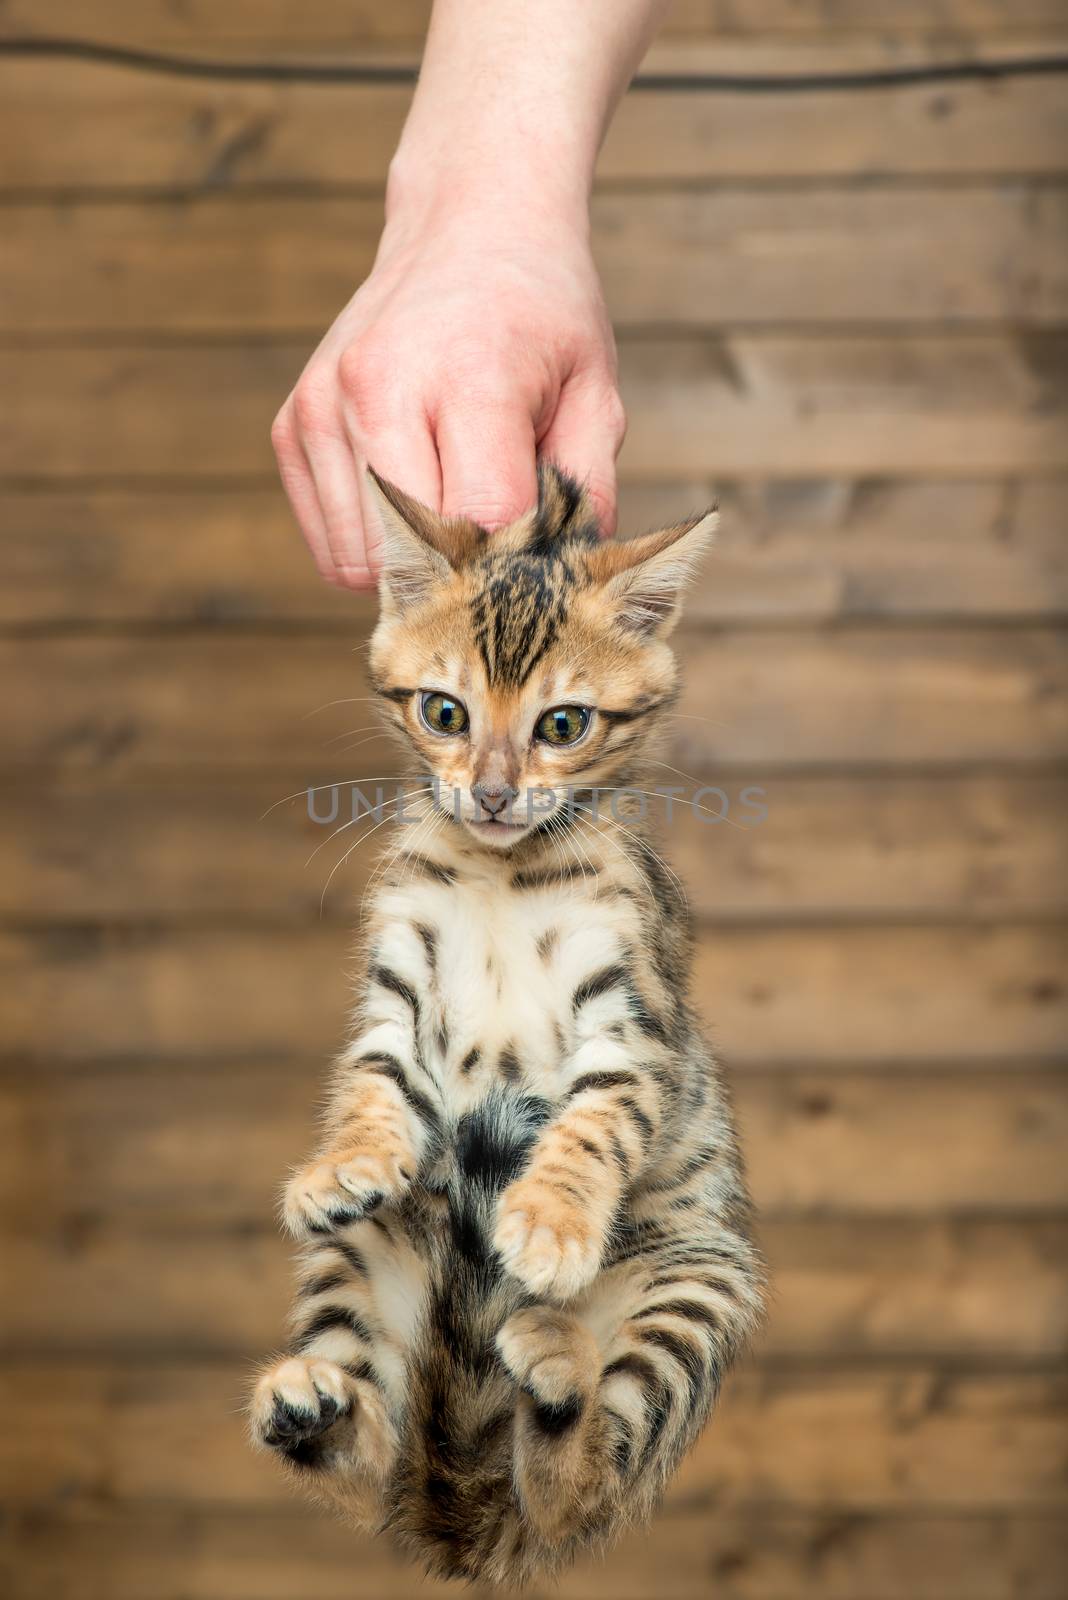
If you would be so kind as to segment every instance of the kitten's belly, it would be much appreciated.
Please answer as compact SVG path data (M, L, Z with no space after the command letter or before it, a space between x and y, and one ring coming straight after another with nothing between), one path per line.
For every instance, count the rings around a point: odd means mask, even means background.
M508 1083L554 1098L566 1039L563 1021L569 999L559 974L539 957L529 919L504 918L498 905L493 916L476 917L468 906L441 928L438 976L432 1003L445 1025L443 1033L436 1024L429 1030L432 1067L450 1104L461 1110L483 1098L491 1084Z
M607 913L576 886L536 892L458 886L406 890L397 911L434 932L435 953L422 1026L424 1060L439 1083L448 1110L461 1112L482 1100L492 1087L503 1084L553 1100L559 1095L562 1065L574 1043L572 998L576 988L591 972L618 959L622 945L618 913Z

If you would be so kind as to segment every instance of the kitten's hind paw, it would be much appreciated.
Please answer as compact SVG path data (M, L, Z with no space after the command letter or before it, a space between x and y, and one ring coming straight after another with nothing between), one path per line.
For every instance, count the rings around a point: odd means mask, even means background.
M388 1472L395 1446L394 1432L381 1393L373 1383L355 1378L334 1362L313 1357L293 1356L279 1362L258 1380L249 1408L253 1442L276 1452L297 1467L358 1466L377 1478Z
M514 1313L502 1326L497 1336L497 1349L504 1365L524 1393L534 1402L535 1414L544 1429L550 1432L576 1421L600 1377L601 1357L592 1332L570 1312L541 1304Z
M356 1150L334 1153L294 1175L287 1185L283 1203L283 1219L288 1232L297 1239L304 1239L359 1220L384 1202L398 1200L411 1182L414 1159L407 1165L402 1158L389 1154Z
M332 1362L293 1357L281 1362L258 1381L251 1404L251 1423L254 1440L299 1462L305 1446L309 1445L352 1409L353 1397L348 1391L346 1374Z

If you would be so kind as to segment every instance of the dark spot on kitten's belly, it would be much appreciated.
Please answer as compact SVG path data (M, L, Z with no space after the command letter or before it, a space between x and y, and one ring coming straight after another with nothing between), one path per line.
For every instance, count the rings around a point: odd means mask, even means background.
M500 1076L508 1083L517 1083L522 1075L522 1067L513 1045L509 1044L502 1049L498 1065Z

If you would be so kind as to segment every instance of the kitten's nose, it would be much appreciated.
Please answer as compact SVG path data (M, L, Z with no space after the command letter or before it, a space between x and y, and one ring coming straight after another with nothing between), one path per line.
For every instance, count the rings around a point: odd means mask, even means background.
M477 783L472 786L471 794L479 808L494 817L501 815L519 792L508 785L490 785Z

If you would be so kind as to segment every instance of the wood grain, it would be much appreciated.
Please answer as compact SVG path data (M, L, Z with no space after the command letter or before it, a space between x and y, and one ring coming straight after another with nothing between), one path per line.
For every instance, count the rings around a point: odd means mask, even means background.
M1015 481L808 478L792 480L622 483L619 526L628 534L680 518L718 499L722 514L717 542L687 601L686 618L713 623L824 622L864 618L1035 619L1068 614L1068 560L1062 530L1068 514L1068 478ZM0 501L0 513L14 536L0 543L0 626L160 623L208 625L284 623L360 632L373 623L374 602L319 582L279 487L241 490L49 488L30 493L8 490Z
M968 1064L1049 1060L1063 1052L1068 1012L1064 967L1068 944L1063 927L1003 925L989 927L846 926L705 928L698 944L694 989L718 1047L730 1064L767 1063L941 1062ZM189 1056L305 1060L313 1070L339 1044L346 1019L348 932L322 923L300 931L261 925L250 929L53 926L0 933L0 1015L6 1055L42 1062Z
M837 188L724 192L713 203L705 193L662 191L598 195L593 210L595 253L616 327L685 324L710 330L734 324L963 323L1011 319L1022 325L1056 325L1068 312L1068 194L1062 185L1034 188L1019 183L988 188L927 186L854 191ZM320 334L370 269L382 223L381 199L207 195L152 205L66 202L5 208L5 249L0 260L0 333L59 335L189 333Z
M747 1373L732 1380L714 1422L670 1489L667 1506L701 1508L714 1499L724 1508L766 1503L808 1510L947 1509L1052 1511L1065 1507L1062 1475L1065 1381L1043 1373L948 1376L923 1367L884 1371ZM59 1364L13 1363L0 1380L0 1395L8 1425L0 1437L0 1483L12 1508L44 1503L177 1501L217 1509L292 1505L292 1492L271 1462L250 1452L239 1407L251 1373L240 1364L138 1364L73 1361Z
M880 767L1054 761L1068 753L1068 638L1054 630L874 629L693 634L683 643L683 693L668 729L670 764L698 777L735 767L735 780L754 781L773 763L777 769L875 764ZM10 765L121 771L208 765L220 771L285 766L299 795L310 784L403 774L400 754L380 743L345 752L345 735L368 724L363 655L341 638L270 639L208 632L153 641L106 637L0 640L0 678L18 673L24 692L0 704L0 739ZM663 783L686 782L667 770Z
M752 1358L756 1364L924 1360L948 1364L1057 1362L1068 1347L1068 1299L1062 1271L1068 1224L1059 1218L1019 1213L995 1217L847 1214L816 1217L780 1214L760 1218L759 1233L774 1288L771 1316ZM291 1294L291 1250L271 1224L278 1174L262 1174L262 1194L253 1202L218 1190L219 1215L200 1218L187 1209L188 1184L179 1173L170 1196L143 1209L126 1195L110 1201L92 1190L83 1199L71 1165L65 1212L55 1219L44 1209L30 1231L10 1218L2 1235L0 1278L5 1290L0 1345L4 1357L136 1354L138 1359L250 1358L276 1346L283 1332Z
M1068 1537L1062 1517L1024 1512L946 1513L802 1512L765 1508L663 1512L648 1531L635 1533L605 1559L587 1560L551 1588L533 1587L530 1600L648 1600L705 1600L711 1581L720 1600L856 1600L857 1593L874 1600L1060 1600L1068 1553ZM100 1506L13 1513L5 1521L0 1558L10 1600L31 1600L60 1592L72 1566L78 1572L79 1600L211 1600L294 1600L314 1571L318 1600L351 1600L356 1573L376 1600L409 1600L413 1592L430 1597L455 1594L454 1586L419 1579L380 1542L360 1538L329 1517L297 1504L268 1511L212 1512L211 1508ZM484 1600L499 1591L472 1590Z
M257 57L294 55L385 43L415 47L421 44L430 12L430 0L394 0L387 8L372 0L312 0L296 12L283 0L227 0L222 4L190 0L178 8L164 0L98 0L89 15L77 0L51 0L43 7L32 0L8 0L0 14L0 38L60 36L205 52L240 44ZM886 32L886 7L879 0L674 0L663 23L665 34L694 38L773 34L828 35L835 41L847 30ZM1064 16L1059 0L1021 0L1008 16L1002 0L940 0L936 8L919 0L894 0L894 34L942 35L948 48L961 36L1063 26Z
M877 336L738 334L720 338L634 339L621 345L622 388L632 427L620 461L625 475L647 481L704 477L711 469L726 478L833 476L997 476L1060 471L1068 430L1068 335L986 334ZM4 353L5 385L0 394L0 476L19 479L242 479L275 476L268 435L271 419L307 359L306 343L139 345L137 349L18 347Z
M0 152L0 185L16 194L72 189L173 191L267 185L381 184L410 100L410 87L339 84L220 82L154 75L95 62L22 60L0 62L0 94L23 137ZM786 94L656 90L628 95L607 138L598 168L603 180L679 180L959 174L1008 176L1064 172L1066 113L1062 85L1054 76L981 83L909 85L872 93L863 89ZM851 64L847 49L830 40L819 44L819 69L828 74ZM788 73L800 63L780 47L773 68ZM768 57L749 60L750 70L768 70Z
M706 795L709 808L726 808L727 822L717 824L679 799L662 831L664 850L699 916L753 922L806 918L949 917L959 921L1064 916L1068 895L1067 778L1056 774L815 777L752 774L752 783L729 782L723 799ZM310 819L308 794L270 810L300 780L290 771L215 781L162 776L38 778L0 790L0 915L26 923L217 918L348 919L382 841L397 834L387 827L358 848L345 871L345 898L331 896L320 906L324 877L358 833L354 828L327 844L330 829ZM741 798L746 789L762 790L768 817L758 824L757 795ZM677 775L658 765L653 774L670 785Z
M653 1527L563 1581L568 1600L1060 1600L1068 1581L1064 1488L1066 1293L1066 706L1068 351L1068 108L1062 75L797 95L639 90L627 97L605 148L594 205L594 244L618 329L631 430L622 466L621 526L643 530L720 498L723 528L679 634L687 691L659 779L722 784L740 822L744 786L766 787L767 821L731 829L682 810L666 839L701 919L695 989L733 1077L775 1295L767 1331ZM318 584L277 486L266 428L312 345L372 259L386 167L411 89L175 78L77 60L0 59L4 251L0 252L0 747L0 1142L0 1355L4 1356L0 1589L15 1600L407 1600L414 1569L302 1506L246 1447L239 1407L254 1363L281 1340L291 1262L273 1221L278 1181L310 1141L316 1100L347 1009L349 929L372 851L358 851L318 902L346 834L305 865L327 831L308 821L300 790L335 776L386 773L398 764L375 740L348 752L371 708L324 702L367 692L360 673L373 604ZM647 71L816 74L1066 51L1064 0L676 0ZM225 62L415 62L430 0L76 0L0 0L0 40L71 36Z
M733 1082L758 1210L763 1214L903 1216L1048 1213L1068 1202L1068 1174L1062 1159L1068 1112L1068 1073L1018 1064L1013 1071L966 1075L959 1070L736 1071ZM84 1215L91 1219L132 1207L143 1228L151 1218L264 1225L273 1217L278 1184L312 1147L316 1106L325 1071L305 1056L283 1066L142 1064L127 1069L95 1067L76 1073L6 1074L0 1082L4 1121L20 1138L1 1183L9 1217L24 1224L55 1224Z

